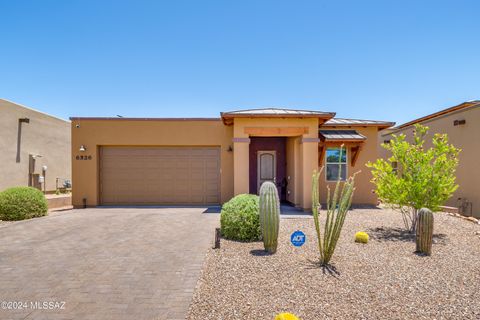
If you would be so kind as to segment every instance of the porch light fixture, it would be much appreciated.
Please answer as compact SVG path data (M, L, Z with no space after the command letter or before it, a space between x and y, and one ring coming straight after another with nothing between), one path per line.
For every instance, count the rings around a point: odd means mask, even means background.
M80 152L85 152L87 150L85 146L83 145L81 145L79 149Z
M233 147L230 145L227 150L227 152L233 152Z

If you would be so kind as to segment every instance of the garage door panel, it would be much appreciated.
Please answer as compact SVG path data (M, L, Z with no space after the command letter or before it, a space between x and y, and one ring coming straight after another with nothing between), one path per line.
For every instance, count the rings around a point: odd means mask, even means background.
M206 161L206 168L209 169L216 169L220 166L219 165L218 161Z
M138 205L147 204L208 204L219 203L220 177L220 152L218 147L102 147L101 154L101 168L100 172L101 194L101 204L134 204Z
M218 184L214 185L207 185L209 184L205 185L205 194L211 195L213 194L217 194L217 191L219 186Z
M216 199L218 199L218 197L216 196L207 196L205 200L208 203L215 203Z

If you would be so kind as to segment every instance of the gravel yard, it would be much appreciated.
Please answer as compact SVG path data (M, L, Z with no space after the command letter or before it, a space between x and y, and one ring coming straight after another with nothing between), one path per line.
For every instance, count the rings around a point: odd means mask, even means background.
M357 209L349 212L330 268L326 269L318 266L318 255L313 219L309 217L282 219L277 254L269 256L264 254L262 242L245 243L223 240L221 250L209 250L187 319L242 319L271 320L278 312L292 312L303 320L318 319L480 319L480 235L480 225L441 213L435 214L434 241L432 257L424 257L414 254L415 246L414 238L405 232L400 214L386 209ZM304 247L296 248L290 244L290 233L300 229L308 236ZM370 236L369 244L357 244L352 240L356 231L367 231Z

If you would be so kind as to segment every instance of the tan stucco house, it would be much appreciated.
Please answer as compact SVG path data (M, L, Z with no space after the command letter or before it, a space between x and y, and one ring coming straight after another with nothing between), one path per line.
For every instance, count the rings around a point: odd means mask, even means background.
M391 122L334 118L335 113L303 110L267 108L224 112L217 118L71 118L72 134L73 203L75 207L106 205L168 205L181 204L200 205L221 204L240 193L257 193L261 182L269 180L276 182L281 200L308 211L311 206L311 178L313 170L325 165L320 191L325 195L327 185L332 184L338 175L339 146L345 144L346 154L341 160L344 174L349 175L361 170L357 177L357 189L354 199L355 204L376 204L377 200L370 182L371 176L364 163L378 158L378 131L393 126Z
M10 187L21 186L32 186L48 193L54 193L57 186L62 187L66 180L71 180L71 159L70 155L71 141L71 135L70 122L0 98L0 191Z
M392 138L392 134L405 134L407 141L412 141L414 124L419 123L430 128L427 138L431 142L432 135L436 133L444 133L448 134L449 142L461 150L459 157L459 164L456 177L459 187L455 193L446 205L458 208L460 213L469 216L480 218L480 194L478 183L480 180L480 167L477 162L480 155L480 100L466 102L408 122L399 126L380 132L379 145L379 153L381 157L386 158L390 156L386 150L380 147L380 143L388 143Z

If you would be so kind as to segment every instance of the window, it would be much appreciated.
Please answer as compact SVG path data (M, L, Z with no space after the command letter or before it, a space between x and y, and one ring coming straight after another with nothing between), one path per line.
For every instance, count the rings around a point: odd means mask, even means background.
M337 181L339 177L339 172L341 167L341 179L342 181L346 180L347 172L347 152L344 146L341 151L339 147L335 148L327 148L326 153L326 181ZM342 156L340 160L340 153L342 153Z

